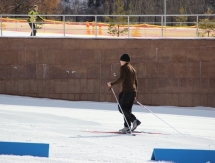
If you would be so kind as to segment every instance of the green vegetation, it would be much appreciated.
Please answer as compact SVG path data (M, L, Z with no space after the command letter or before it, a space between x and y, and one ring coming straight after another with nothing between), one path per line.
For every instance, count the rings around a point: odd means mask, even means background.
M211 20L208 18L203 18L205 19L200 19L200 21L198 25L198 28L203 32L199 32L199 36L204 37L206 33L208 38L209 37L211 32L215 30L215 20ZM209 8L208 11L204 14L212 14L212 12ZM212 35L210 36L214 37L214 35Z
M117 35L118 38L121 35L127 34L128 30L127 26L125 27L123 26L127 25L127 17L123 16L119 16L115 17L114 16L110 17L106 17L106 19L109 23L108 29L108 33L113 36ZM117 0L115 8L116 8L115 13L114 11L113 15L125 15L126 13L123 8L123 6L120 0Z
M175 25L177 26L187 26L186 21L187 23L188 17L186 16L177 16L176 19L177 23L178 21L179 23ZM180 14L183 14L181 15L185 14L185 10L182 6L180 9Z

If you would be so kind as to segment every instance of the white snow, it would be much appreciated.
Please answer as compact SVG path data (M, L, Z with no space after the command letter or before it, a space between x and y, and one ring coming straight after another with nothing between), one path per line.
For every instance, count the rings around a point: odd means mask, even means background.
M0 95L0 141L19 142L47 143L50 145L49 154L49 158L44 158L29 156L0 155L0 162L3 163L84 163L145 163L150 161L153 149L156 148L205 149L210 150L215 149L215 109L206 107L184 107L160 106L147 106L158 118L139 105L134 105L133 110L135 115L142 123L137 129L138 131L155 132L162 134L146 134L142 133L135 136L121 135L106 133L91 133L87 131L117 131L123 127L123 116L118 112L116 103L100 102L74 101L69 101L35 98L4 95ZM160 118L174 128L171 128L159 119ZM174 129L178 129L179 133Z
M63 32L62 34L50 33L44 33L38 32L36 36L33 37L96 37L95 36L81 35L66 34L65 36L64 36ZM24 32L8 31L4 31L2 32L2 36L7 37L5 36L10 37L31 37L33 36L30 36L31 32L29 29L29 32ZM1 37L1 33L0 35Z
M126 39L129 37L125 36L117 37L109 36L91 35L71 34L64 34L66 35L59 33L60 34L54 33L47 33L37 32L36 36L30 36L31 32L29 29L29 32L25 32L9 31L3 31L2 34L0 30L0 37L17 37L15 38L19 37L24 38L28 37L33 38L62 38L66 37L73 38L104 38L119 39L126 38Z

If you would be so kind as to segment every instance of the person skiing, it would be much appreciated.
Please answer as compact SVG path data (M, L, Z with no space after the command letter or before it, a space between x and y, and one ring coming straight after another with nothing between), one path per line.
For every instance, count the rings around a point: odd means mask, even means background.
M138 83L136 73L136 71L130 63L130 58L129 54L123 54L120 58L120 66L121 64L120 71L120 75L118 79L113 82L108 82L107 84L110 89L113 85L122 84L122 90L119 95L119 103L125 116L126 120L124 118L124 128L120 130L119 131L123 133L126 133L130 131L130 128L132 132L133 131L142 123L134 116L136 115L132 114L132 107L135 100L136 102L137 93L137 89ZM119 106L118 107L118 108L121 114L121 112ZM131 123L133 123L132 129L131 127ZM126 122L127 119L128 125Z
M28 12L29 17L28 20L29 26L31 27L32 31L30 36L36 36L37 31L36 22L39 18L41 20L44 21L44 20L39 14L38 10L38 6L36 5L34 5L33 9Z

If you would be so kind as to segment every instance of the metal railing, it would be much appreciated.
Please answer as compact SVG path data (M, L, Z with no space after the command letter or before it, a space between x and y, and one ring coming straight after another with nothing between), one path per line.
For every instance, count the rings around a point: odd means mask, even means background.
M171 37L178 38L184 38L188 37L193 38L199 37L197 38L215 38L215 14L195 14L191 15L41 15L45 20L45 24L41 24L35 23L40 27L37 31L37 36L52 37L85 37L122 38L167 38ZM31 29L27 20L29 15L8 15L0 14L0 37L5 36L9 37L26 36L30 36ZM164 17L165 21L166 26L164 26Z

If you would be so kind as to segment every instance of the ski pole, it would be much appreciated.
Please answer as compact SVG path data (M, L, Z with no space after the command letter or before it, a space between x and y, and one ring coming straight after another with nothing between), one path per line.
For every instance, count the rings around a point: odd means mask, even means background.
M158 118L169 126L173 129L179 133L183 135L183 134L170 125L159 117L155 114L149 109L145 106L140 103L141 102L136 101L138 104L146 109L151 113L157 117Z
M132 133L131 129L130 125L129 125L127 120L121 107L115 93L112 87L111 88L111 89L114 95L120 109L127 124L129 128L130 132L131 135Z

